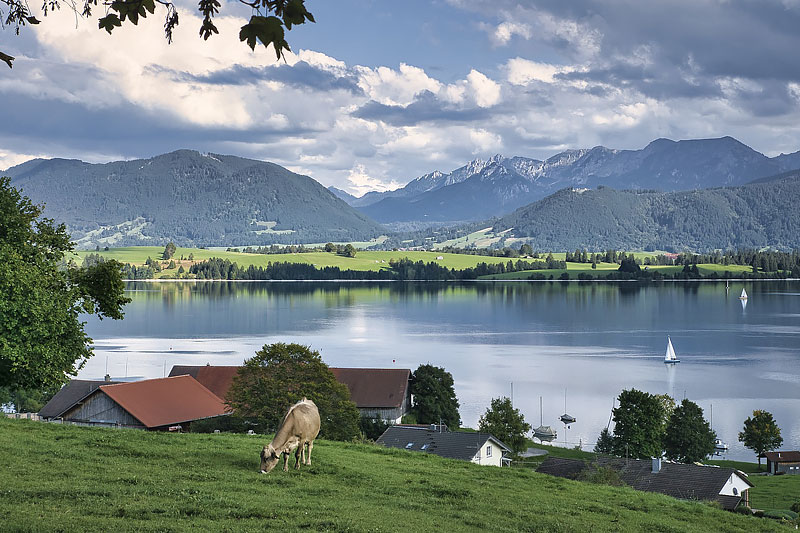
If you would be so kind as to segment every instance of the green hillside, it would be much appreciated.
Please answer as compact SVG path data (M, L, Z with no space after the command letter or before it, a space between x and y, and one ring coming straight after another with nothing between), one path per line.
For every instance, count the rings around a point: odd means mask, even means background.
M367 240L381 235L386 230L358 212L310 177L296 174L276 164L237 157L180 150L148 159L95 164L63 159L32 160L5 171L12 183L34 202L46 204L44 215L66 224L73 237L81 247L163 244L170 240L182 245L221 246L283 243Z
M264 436L176 434L78 427L1 419L0 428L0 530L37 532L64 531L137 531L482 531L634 531L691 532L784 531L776 522L729 513L700 502L679 501L665 496L564 480L521 469L487 467L371 445L317 441L313 451L313 465L298 472L259 474L258 453L267 440Z
M525 239L536 249L638 250L699 251L773 247L784 250L800 248L800 217L794 216L800 205L800 173L795 172L743 186L668 193L653 191L616 190L604 187L593 190L583 189L565 189L502 218L492 227L495 233L512 230L506 235Z

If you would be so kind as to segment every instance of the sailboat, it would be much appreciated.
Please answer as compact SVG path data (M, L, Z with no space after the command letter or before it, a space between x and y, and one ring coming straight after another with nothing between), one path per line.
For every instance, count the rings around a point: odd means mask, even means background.
M566 409L567 405L566 396L566 388L565 391L565 413L558 418L566 425L576 422L576 418L568 414L567 415Z
M748 298L748 296L744 288L743 287L741 294L739 298L741 300L747 300Z
M544 426L543 423L542 398L540 395L540 426L534 430L533 436L541 441L551 441L557 439L557 432L550 426Z
M726 453L729 448L728 444L721 439L717 438L715 441L714 452L716 455L720 455ZM710 426L713 431L713 403L710 409Z
M668 343L665 356L664 363L669 364L679 363L680 361L676 356L670 337L668 335Z

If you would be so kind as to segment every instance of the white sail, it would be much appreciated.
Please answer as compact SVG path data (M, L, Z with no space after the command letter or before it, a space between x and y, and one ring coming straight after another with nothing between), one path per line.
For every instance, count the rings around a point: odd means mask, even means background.
M742 292L740 298L740 299L744 300L748 299L748 296L744 288L743 287Z
M665 356L664 363L671 363L680 362L677 358L670 338L668 336L668 343Z

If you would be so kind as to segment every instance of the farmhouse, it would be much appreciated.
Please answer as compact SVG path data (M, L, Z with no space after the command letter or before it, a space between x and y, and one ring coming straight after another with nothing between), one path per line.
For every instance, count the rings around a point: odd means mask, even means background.
M330 367L337 381L347 386L352 400L360 411L361 416L374 419L379 419L398 424L411 407L411 397L409 391L409 382L411 371L406 369L342 368ZM199 366L177 365L171 369L170 376L190 375L223 400L240 366Z
M753 485L748 479L746 474L731 468L663 462L660 458L655 458L650 461L609 457L598 457L592 464L581 460L550 457L539 466L536 472L577 480L585 470L598 467L610 468L616 472L624 483L637 490L660 493L680 499L718 502L723 509L734 510L740 503L749 504L748 491Z
M775 452L766 452L765 456L767 460L767 471L772 474L790 474L795 475L800 474L800 451L779 451Z
M126 383L101 385L74 404L59 416L66 422L83 425L121 427L153 430L186 429L193 421L227 414L227 409L222 400L189 375L154 379Z
M395 425L390 427L377 439L376 443L389 447L434 454L443 457L468 461L482 465L500 466L511 463L504 453L512 451L493 435L485 433L452 432L440 429L439 426L423 427L417 426Z
M409 390L409 381L411 373L410 369L340 368L330 368L338 381L346 385L350 391L351 399L356 405L363 417L382 420L395 424L400 423L402 418L411 408L411 400Z

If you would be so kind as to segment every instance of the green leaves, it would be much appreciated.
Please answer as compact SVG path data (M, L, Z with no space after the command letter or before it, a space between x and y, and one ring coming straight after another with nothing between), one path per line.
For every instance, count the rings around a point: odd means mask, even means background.
M12 62L15 58L2 52L0 52L0 60L1 60L7 64L9 68L12 68Z
M306 20L310 20L311 22L315 22L313 15L305 9L304 0L291 0L287 3L283 13L283 22L287 29L290 30L292 25L297 25L305 23Z
M113 13L99 19L99 28L104 29L110 34L115 27L121 27L121 22L118 16Z
M291 51L285 39L285 33L283 28L281 19L273 16L268 17L258 16L252 16L249 23L241 27L239 37L241 41L246 41L248 46L254 51L257 39L266 47L271 43L274 48L278 59L282 58L282 50Z

